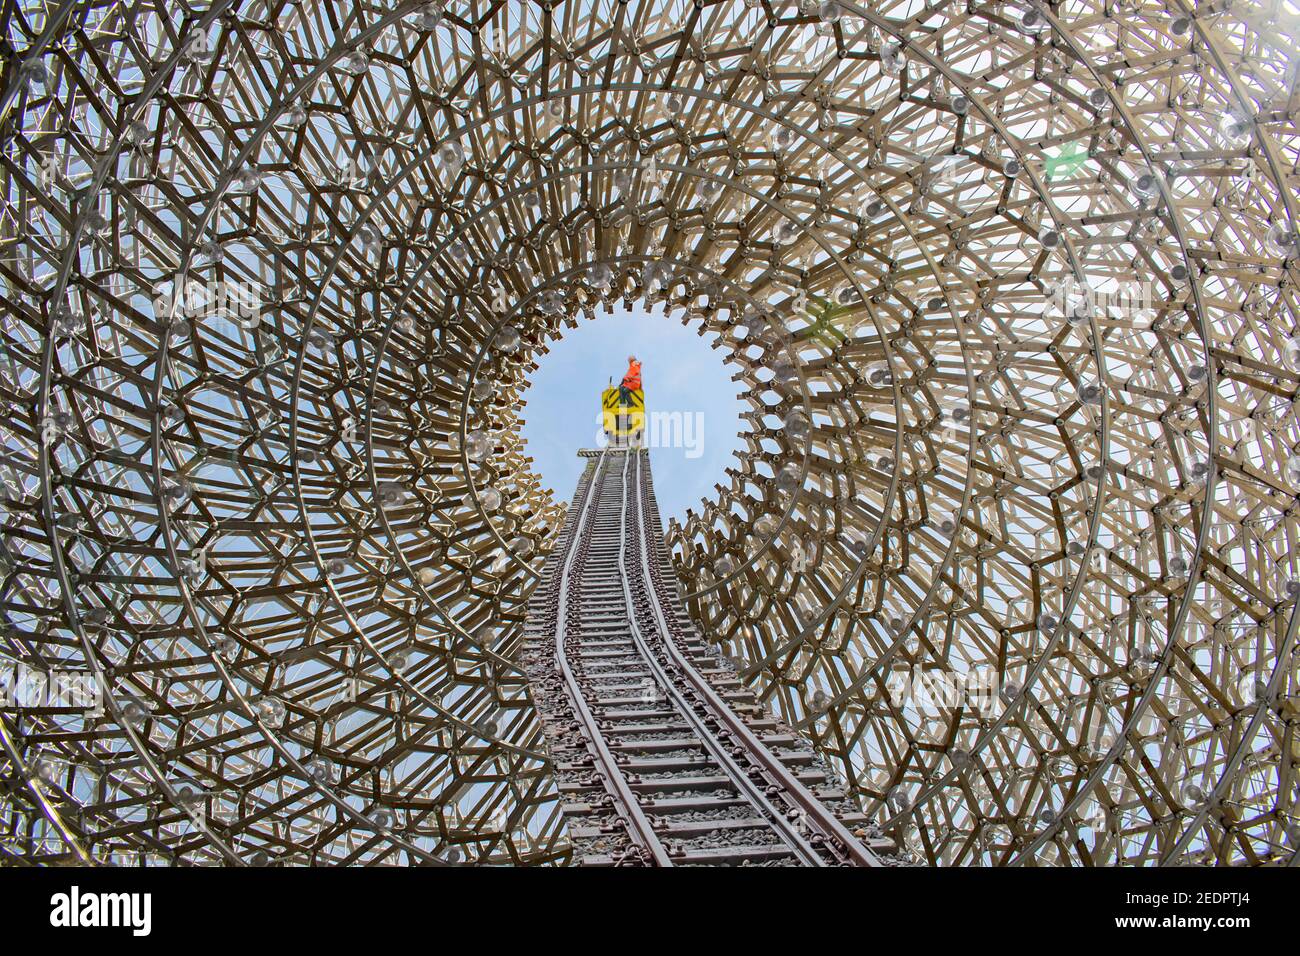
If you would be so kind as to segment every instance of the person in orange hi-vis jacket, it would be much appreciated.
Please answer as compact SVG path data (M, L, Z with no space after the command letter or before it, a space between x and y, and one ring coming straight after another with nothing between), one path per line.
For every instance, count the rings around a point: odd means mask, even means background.
M629 401L631 392L642 389L641 370L641 364L634 355L629 355L628 359L629 365L628 370L621 383L619 396L620 404L626 405Z

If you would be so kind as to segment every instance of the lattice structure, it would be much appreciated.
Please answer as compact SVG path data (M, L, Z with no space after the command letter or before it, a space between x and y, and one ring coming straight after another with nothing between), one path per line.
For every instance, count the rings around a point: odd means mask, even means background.
M564 862L568 845L517 651L524 606L563 513L532 474L517 430L528 372L565 325L618 299L668 302L742 365L750 404L746 447L715 497L669 534L692 614L778 712L838 759L868 811L922 862L938 864L1292 862L1298 847L1295 636L1297 444L1297 11L1292 3L772 2L131 3L5 2L1 235L5 666L1 832L6 860L201 863ZM51 677L103 690L99 709L49 695Z

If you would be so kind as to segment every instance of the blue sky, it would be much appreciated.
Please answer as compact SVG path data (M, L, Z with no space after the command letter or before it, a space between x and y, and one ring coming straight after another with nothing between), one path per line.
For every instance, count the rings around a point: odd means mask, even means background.
M697 508L700 499L711 495L739 444L736 435L741 426L740 384L730 381L734 368L724 363L721 350L712 350L707 339L696 334L697 324L687 326L658 310L649 313L639 303L631 311L617 310L580 323L577 329L568 329L538 361L539 366L525 395L523 434L536 471L558 499L570 499L583 464L575 452L582 447L595 447L600 395L612 375L616 385L626 370L628 354L636 354L642 363L647 412L682 412L679 447L651 447L651 459L657 500L662 518L683 517L688 507ZM700 440L686 442L695 435L688 423L699 422Z

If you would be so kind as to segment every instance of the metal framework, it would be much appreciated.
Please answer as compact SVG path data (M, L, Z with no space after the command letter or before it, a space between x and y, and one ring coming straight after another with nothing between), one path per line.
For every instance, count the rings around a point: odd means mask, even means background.
M768 0L386 3L5 1L0 96L0 380L4 417L3 658L9 698L0 712L0 852L8 862L243 864L563 862L571 856L558 796L519 656L525 607L564 515L531 471L517 430L528 374L555 335L618 300L665 302L740 365L751 409L736 466L667 539L692 618L766 704L836 762L869 815L917 862L942 865L1294 863L1300 842L1296 804L1298 387L1297 8L1289 2L775 2ZM49 694L57 679L102 690L97 708Z

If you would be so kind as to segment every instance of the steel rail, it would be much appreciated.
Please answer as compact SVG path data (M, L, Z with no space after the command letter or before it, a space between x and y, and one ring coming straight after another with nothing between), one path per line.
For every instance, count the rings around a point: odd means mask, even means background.
M647 638L652 630L671 644L662 593L663 577L651 572L646 499L640 449L603 448L575 497L576 508L556 560L553 632L556 670L561 677L577 723L605 790L622 809L613 810L630 843L651 865L676 866L675 856L653 824L625 768L620 766L604 724L591 707L566 646L573 617L585 609L583 586L604 590L611 570L619 582L608 594L625 620L634 658L664 693L674 718L680 720L714 769L754 815L752 826L769 832L773 844L800 865L823 866L838 864L874 865L878 863L772 753L674 648L668 664ZM607 539L594 568L588 552L597 538ZM683 664L691 683L685 685L670 669ZM610 456L622 453L622 467L615 471ZM775 794L782 788L789 794L784 800ZM649 609L637 602L643 594Z
M640 805L626 777L605 740L597 719L586 702L581 688L569 663L565 646L568 626L568 594L571 576L577 556L582 549L584 533L588 533L593 501L599 497L602 475L609 449L605 448L595 464L591 480L587 486L573 532L566 544L566 550L560 576L554 640L557 665L565 681L577 715L603 769L603 778L625 810L623 818L627 824L630 838L646 852L659 866L673 866L672 861L666 849Z
M704 677L675 644L659 599L660 582L652 577L652 563L649 559L648 540L644 530L651 517L647 504L642 473L642 455L636 456L636 511L642 526L639 537L641 568L656 598L651 602L666 654L704 700L712 712L763 767L774 783L791 796L814 825L841 846L844 852L859 866L879 866L879 860L861 844L822 802L816 798L725 702Z
M683 674L711 712L761 766L772 782L791 798L805 815L805 819L857 866L880 866L878 858L863 846L821 801L815 797L728 705L678 648L672 638L660 597L661 582L652 576L646 530L650 517L644 490L641 453L637 451L634 487L636 496L635 509L639 525L637 534L641 572L645 579L662 646L674 666ZM792 830L787 817L777 812L780 829ZM644 650L648 661L663 673L647 646ZM803 844L802 835L795 830L793 836ZM754 789L747 775L741 772L740 776ZM765 795L758 791L760 799L771 805ZM820 856L814 852L819 865L823 865Z
M703 745L737 789L788 846L808 865L823 866L827 863L780 809L754 782L697 713L675 682L666 672L646 640L638 622L630 585L626 560L629 547L628 526L628 475L630 463L634 454L638 462L637 474L639 479L640 450L628 449L624 455L621 492L619 569L631 636L645 662ZM644 523L639 521L635 532L637 550L641 558L647 598L666 637L658 596L645 564Z

